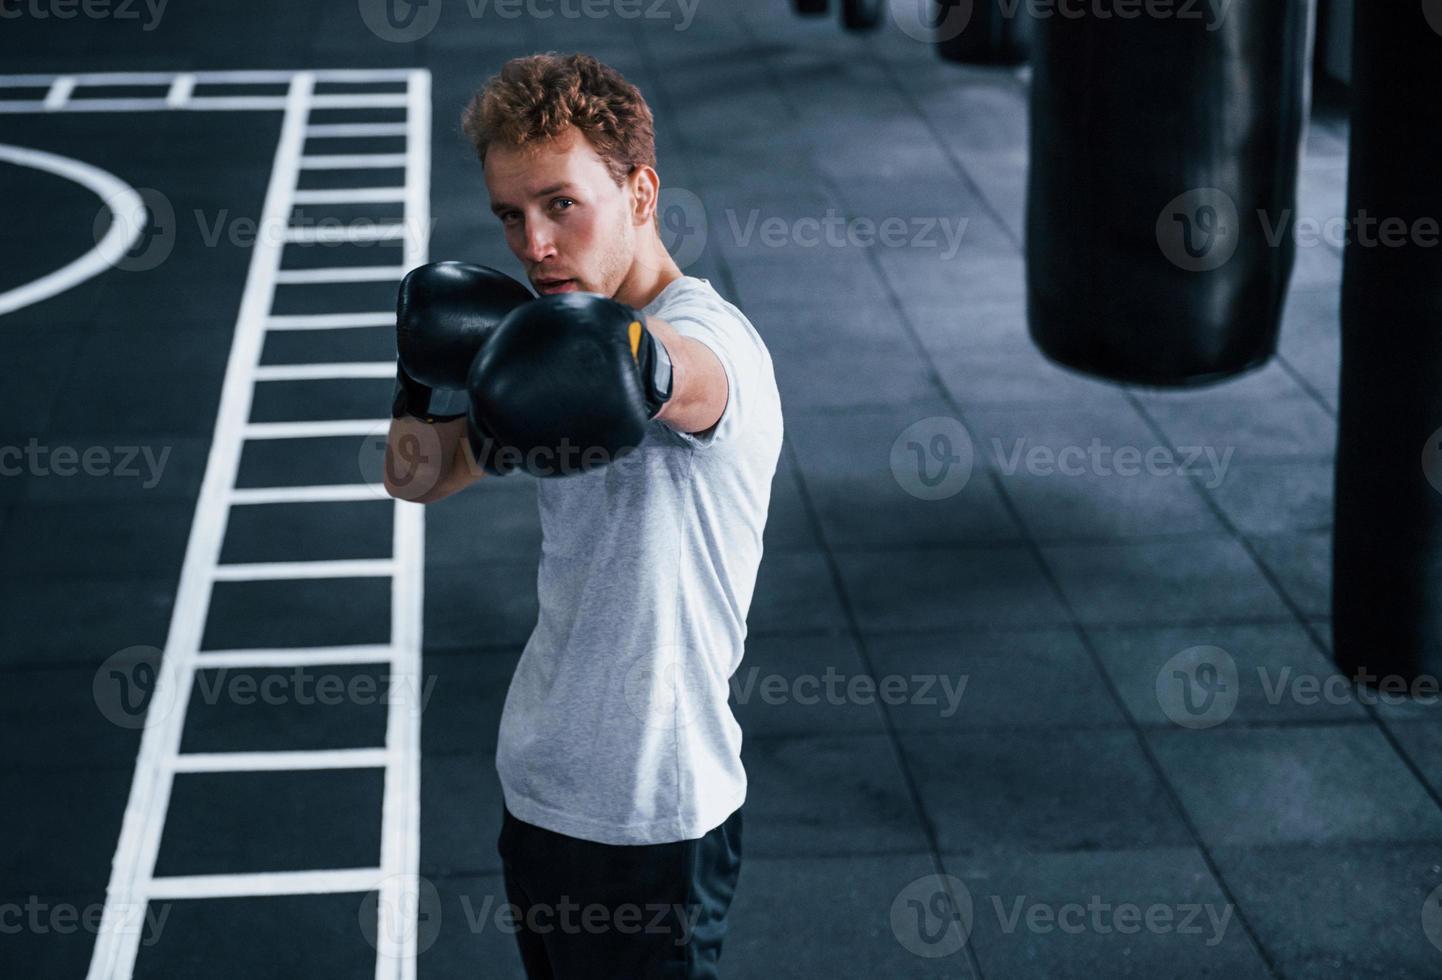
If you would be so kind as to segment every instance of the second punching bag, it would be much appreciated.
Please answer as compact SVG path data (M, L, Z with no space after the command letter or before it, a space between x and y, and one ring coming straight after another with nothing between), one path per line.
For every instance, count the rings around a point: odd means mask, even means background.
M1292 235L1300 142L1308 109L1312 0L1253 0L1244 3L1155 6L1124 18L1098 4L1076 5L1036 20L1033 29L1030 164L1025 228L1030 334L1044 353L1059 363L1109 379L1160 385L1185 385L1217 380L1262 364L1273 354L1296 245Z
M1342 348L1336 472L1332 619L1335 657L1345 673L1413 679L1442 677L1442 172L1442 5L1362 3L1355 14L1348 222L1342 297Z

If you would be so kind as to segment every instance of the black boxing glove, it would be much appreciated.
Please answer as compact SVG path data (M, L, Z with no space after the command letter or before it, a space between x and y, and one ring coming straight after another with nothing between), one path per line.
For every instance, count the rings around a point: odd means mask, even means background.
M463 417L466 412L465 388L470 365L482 345L509 312L534 298L523 284L489 267L456 262L439 262L412 269L402 280L398 294L396 340L398 362L391 417L412 416L428 422L446 421Z
M643 314L615 300L589 293L562 293L539 298L509 313L474 358L469 379L468 433L474 455L489 472L508 472L518 466L535 476L556 476L588 471L621 456L643 441L647 426L671 397L671 360L664 346L646 329Z

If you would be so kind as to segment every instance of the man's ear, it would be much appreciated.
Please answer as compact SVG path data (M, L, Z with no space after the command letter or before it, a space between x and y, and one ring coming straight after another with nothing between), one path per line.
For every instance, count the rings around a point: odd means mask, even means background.
M659 194L659 178L653 167L643 165L634 168L628 178L633 202L633 222L637 225L643 225L651 222L658 206Z

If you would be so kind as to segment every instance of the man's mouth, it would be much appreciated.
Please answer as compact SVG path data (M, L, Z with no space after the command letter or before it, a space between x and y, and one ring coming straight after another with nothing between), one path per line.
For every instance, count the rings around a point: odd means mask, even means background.
M551 294L578 290L578 285L574 279L538 279L533 281L538 292L542 294Z

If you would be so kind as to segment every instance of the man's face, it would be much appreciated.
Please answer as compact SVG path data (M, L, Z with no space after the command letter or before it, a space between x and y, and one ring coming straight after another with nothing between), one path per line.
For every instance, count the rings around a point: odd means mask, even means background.
M501 219L508 246L522 263L533 286L542 294L582 290L612 297L631 267L636 248L636 228L632 220L632 197L629 186L618 186L587 138L570 129L555 139L523 148L495 145L488 147L483 170L493 212Z

